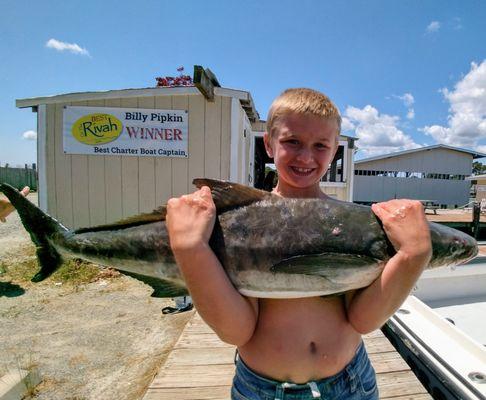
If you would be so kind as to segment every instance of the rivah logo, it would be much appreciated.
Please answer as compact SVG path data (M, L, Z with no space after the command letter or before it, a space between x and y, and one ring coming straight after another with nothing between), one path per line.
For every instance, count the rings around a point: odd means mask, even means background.
M97 145L111 142L118 138L122 132L123 127L121 121L112 114L98 113L86 115L76 120L72 127L72 136L78 141L84 144L91 145Z

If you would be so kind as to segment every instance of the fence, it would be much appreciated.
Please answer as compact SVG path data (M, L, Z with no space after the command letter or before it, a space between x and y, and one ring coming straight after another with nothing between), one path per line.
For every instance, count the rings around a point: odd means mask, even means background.
M26 163L24 168L12 168L7 165L3 167L0 166L0 183L7 183L20 190L25 186L29 186L33 191L37 191L37 175L36 164L32 164L32 166L28 166Z

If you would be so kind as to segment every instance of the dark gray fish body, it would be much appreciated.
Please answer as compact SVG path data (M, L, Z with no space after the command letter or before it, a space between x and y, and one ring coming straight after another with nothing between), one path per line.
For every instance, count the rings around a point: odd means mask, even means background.
M195 181L198 186L207 185L211 187L218 212L217 221L209 244L222 264L234 285L242 294L255 297L284 298L306 297L335 294L367 286L379 276L386 261L395 253L379 222L369 207L334 200L306 199L288 199L236 184L201 179ZM24 225L37 245L41 270L33 280L43 280L61 264L59 255L80 258L115 268L152 285L159 295L173 296L185 292L184 283L170 248L165 222L165 208L117 224L71 231L64 228L6 185L0 185L0 189L6 194L20 213ZM430 267L461 263L477 254L477 245L471 237L457 230L431 223L433 255ZM44 231L31 225L40 218L48 228Z

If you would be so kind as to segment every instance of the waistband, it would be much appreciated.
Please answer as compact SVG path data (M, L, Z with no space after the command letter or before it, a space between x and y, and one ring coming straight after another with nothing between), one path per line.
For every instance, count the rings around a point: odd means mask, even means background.
M261 376L249 368L238 354L235 355L236 373L235 379L238 378L251 390L255 392L264 392L270 395L275 393L275 399L283 399L284 392L289 394L303 392L311 393L313 398L321 398L321 393L331 394L332 393L339 393L344 390L344 385L350 385L351 392L355 391L358 383L357 378L369 364L365 362L368 358L363 342L361 341L352 360L339 372L332 376L301 384L297 384L290 382L284 382Z

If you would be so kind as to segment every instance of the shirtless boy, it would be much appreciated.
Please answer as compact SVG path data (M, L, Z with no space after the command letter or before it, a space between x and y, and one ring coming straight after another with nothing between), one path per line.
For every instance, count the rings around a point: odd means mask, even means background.
M394 312L406 298L431 256L430 235L421 203L410 200L393 200L373 205L372 210L382 222L387 235L397 251L385 266L382 275L368 287L347 293L343 296L290 299L264 299L244 297L234 288L208 244L215 220L215 207L208 187L204 187L192 194L169 200L167 222L172 249L200 315L223 341L237 346L238 352L236 373L232 389L232 399L310 399L314 398L351 399L378 399L375 375L362 344L361 335L379 328ZM337 150L341 119L338 110L324 94L308 89L289 89L275 99L270 109L264 141L268 156L273 157L278 173L278 183L272 193L280 196L298 198L327 198L319 186L320 179L326 172Z

